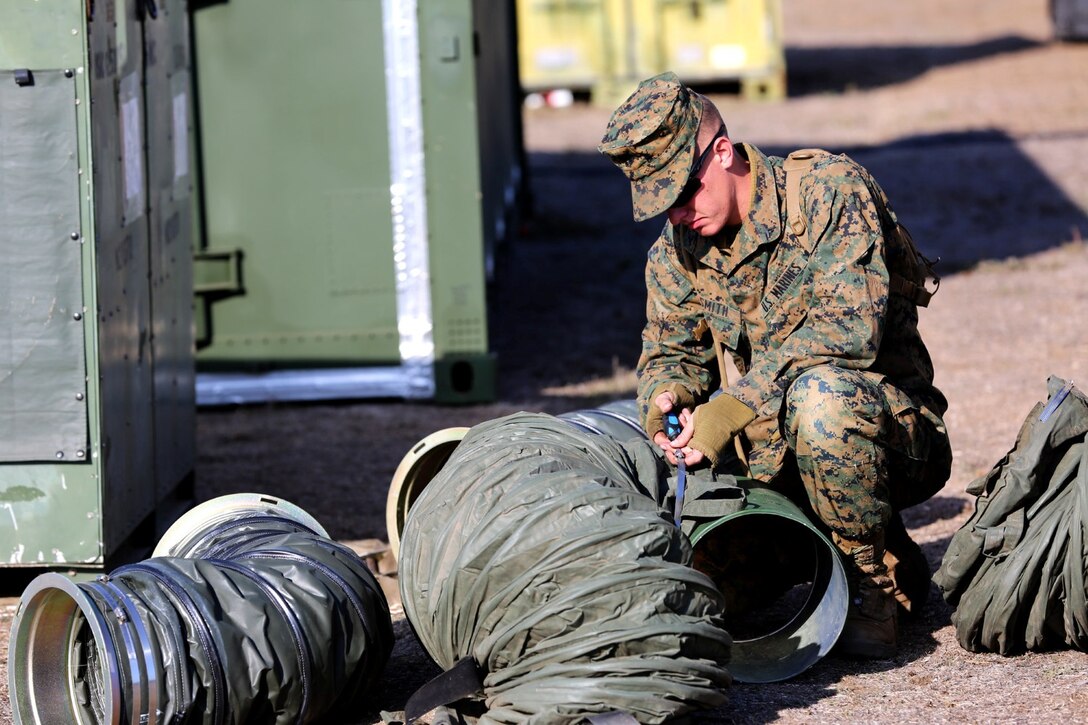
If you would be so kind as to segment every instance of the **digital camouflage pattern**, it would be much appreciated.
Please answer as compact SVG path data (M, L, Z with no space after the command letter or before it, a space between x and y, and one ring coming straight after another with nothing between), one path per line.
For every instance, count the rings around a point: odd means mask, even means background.
M675 73L665 73L643 81L636 90L612 115L598 150L608 156L623 172L631 182L634 217L637 222L648 219L668 209L676 199L688 178L694 163L695 141L700 122L701 106L696 95L681 84Z
M914 504L933 494L948 477L946 455L947 439L942 418L947 402L932 383L932 363L917 328L916 303L889 291L892 276L917 279L916 260L893 231L898 223L883 191L866 170L844 155L821 154L801 180L800 199L809 234L799 239L787 228L784 159L766 156L752 145L737 145L752 165L752 206L742 225L710 238L668 223L649 252L646 273L648 298L637 394L644 417L661 386L682 386L699 405L720 387L758 413L744 431L750 475L770 482L781 476L794 448L812 506L822 520L843 536L858 538L888 518L889 485L884 446L921 465L931 457L930 482L918 484ZM800 424L797 409L791 413L785 403L791 390L801 399L837 403L848 419L830 420L823 411L790 443L782 432ZM729 380L730 362L740 376Z
M821 364L802 373L788 389L784 417L787 444L793 452L801 483L812 511L837 535L854 541L868 541L883 531L893 512L927 500L943 485L949 474L950 455L929 455L943 450L933 426L920 417L911 398L885 381L881 374Z

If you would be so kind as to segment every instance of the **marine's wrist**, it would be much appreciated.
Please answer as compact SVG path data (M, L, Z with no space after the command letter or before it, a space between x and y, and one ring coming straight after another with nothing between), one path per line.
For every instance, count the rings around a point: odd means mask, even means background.
M706 403L696 407L693 413L694 433L689 445L705 455L716 466L733 438L739 433L756 417L756 413L749 406L733 396L723 393Z

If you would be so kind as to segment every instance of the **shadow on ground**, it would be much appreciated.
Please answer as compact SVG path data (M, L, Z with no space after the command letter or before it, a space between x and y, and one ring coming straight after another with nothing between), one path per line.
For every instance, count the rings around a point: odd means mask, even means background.
M903 511L902 516L905 526L909 529L914 529L940 521L954 519L967 509L969 503L965 499L955 496L937 495L922 503Z
M936 69L983 60L988 58L1019 53L1042 47L1044 42L1016 35L1008 35L973 43L938 45L886 45L786 46L785 63L787 70L787 93L790 98L869 90L904 83ZM740 88L736 81L695 82L694 86L702 92L735 94Z
M1006 35L974 43L939 45L789 47L785 49L789 96L800 96L842 92L848 90L866 90L903 83L938 68L978 61L995 56L1019 53L1043 45L1040 41L1015 35Z

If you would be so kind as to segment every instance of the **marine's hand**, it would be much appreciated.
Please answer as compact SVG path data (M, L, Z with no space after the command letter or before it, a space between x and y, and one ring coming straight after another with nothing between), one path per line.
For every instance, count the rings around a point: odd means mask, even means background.
M693 432L698 422L698 433L693 435L689 443L701 451L715 466L735 435L756 417L755 412L744 403L730 395L723 393L705 404L698 406L692 416L692 426Z
M660 432L654 436L654 443L664 450L667 459L676 466L678 462L676 454L679 450L683 453L686 466L697 466L705 460L704 454L697 449L693 448L689 445L695 431L693 415L689 408L684 408L678 415L682 428L681 432L671 441L664 432Z
M666 414L672 411L674 405L676 404L677 398L676 394L672 390L667 390L657 395L654 400L654 404L661 412Z
M648 436L657 444L659 432L664 437L664 429L663 416L675 408L693 407L694 401L690 393L679 384L671 383L657 388L648 408L645 423L645 429Z

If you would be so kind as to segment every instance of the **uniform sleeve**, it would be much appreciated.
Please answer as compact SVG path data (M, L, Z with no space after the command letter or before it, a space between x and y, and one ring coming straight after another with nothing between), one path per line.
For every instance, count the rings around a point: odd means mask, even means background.
M802 185L801 195L806 211L812 253L798 256L804 263L794 281L777 290L774 279L768 281L769 306L764 312L772 340L779 341L776 346L753 355L751 369L727 391L763 416L778 412L788 386L804 371L822 363L852 369L868 369L874 364L880 345L888 309L889 279L879 208L861 173L845 163L834 165L842 170L837 174L810 174Z
M677 384L688 391L695 402L702 401L719 385L714 349L709 330L703 316L703 309L690 279L683 273L673 240L671 223L665 229L649 251L646 269L647 319L642 338L642 351L638 366L638 399L644 425L648 408L660 387Z

